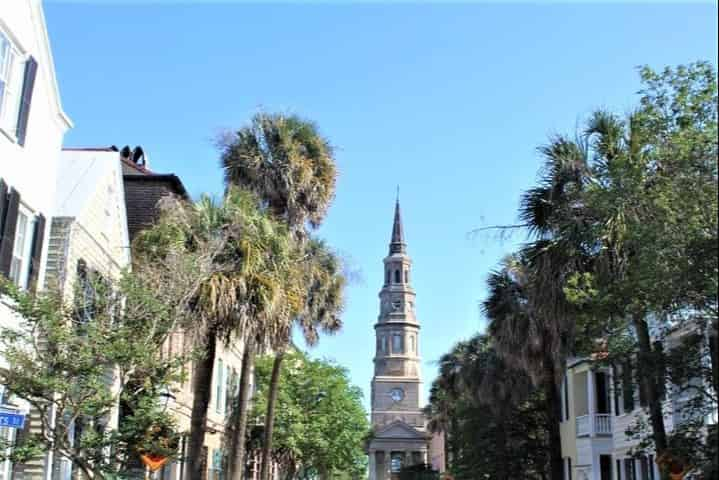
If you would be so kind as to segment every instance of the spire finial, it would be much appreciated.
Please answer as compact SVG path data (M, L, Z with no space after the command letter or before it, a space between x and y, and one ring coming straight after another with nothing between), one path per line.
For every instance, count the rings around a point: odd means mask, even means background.
M402 223L399 199L399 184L397 187L397 193L393 226L390 247L390 254L395 253L405 253L405 246Z

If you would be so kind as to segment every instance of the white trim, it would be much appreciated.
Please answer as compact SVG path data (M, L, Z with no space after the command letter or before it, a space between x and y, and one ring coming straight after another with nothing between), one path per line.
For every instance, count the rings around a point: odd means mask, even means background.
M31 15L34 21L34 25L37 30L40 25L39 32L39 37L42 41L42 51L44 63L46 65L48 74L45 82L50 84L48 86L54 101L54 106L57 111L58 116L58 120L65 129L69 129L74 126L72 121L64 111L62 107L57 80L56 73L47 30L47 25L41 1L37 0L33 0L34 4L31 10Z

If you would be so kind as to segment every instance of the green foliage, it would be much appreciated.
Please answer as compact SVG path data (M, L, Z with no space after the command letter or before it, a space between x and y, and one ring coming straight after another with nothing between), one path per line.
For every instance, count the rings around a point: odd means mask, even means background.
M74 466L86 474L99 478L122 471L128 462L141 450L174 455L175 424L161 409L157 401L160 389L180 379L180 366L186 359L158 359L157 350L175 324L169 308L156 299L140 279L128 273L116 282L89 277L91 283L78 290L70 302L56 289L33 297L4 280L0 288L10 306L22 319L18 329L4 328L0 333L0 353L8 361L9 369L0 371L0 379L13 397L27 402L40 419L21 439L10 455L13 461L24 462L51 448L72 461ZM110 423L121 403L126 409L120 427ZM163 447L157 435L147 433L160 428L167 441ZM88 297L88 287L93 294Z
M309 478L313 475L330 475L325 478L359 478L366 470L366 458L363 448L369 426L361 401L362 394L360 389L350 384L347 371L331 362L311 359L304 353L293 351L287 353L280 378L273 441L272 455L281 465L290 478ZM253 404L252 417L260 419L265 415L273 357L263 357L258 360L255 370L258 388Z
M444 432L446 437L450 470L459 480L474 480L478 478L515 479L541 479L548 466L549 452L545 426L547 421L542 394L532 386L527 374L508 366L496 352L488 336L478 335L469 340L460 342L440 359L440 375L433 383L428 404L425 410L431 430Z

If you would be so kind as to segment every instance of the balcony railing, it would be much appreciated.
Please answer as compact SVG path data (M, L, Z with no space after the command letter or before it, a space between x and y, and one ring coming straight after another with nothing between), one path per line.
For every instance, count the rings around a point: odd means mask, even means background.
M603 436L612 434L611 415L609 414L597 414L593 415L584 415L576 418L576 431L577 437L592 436Z

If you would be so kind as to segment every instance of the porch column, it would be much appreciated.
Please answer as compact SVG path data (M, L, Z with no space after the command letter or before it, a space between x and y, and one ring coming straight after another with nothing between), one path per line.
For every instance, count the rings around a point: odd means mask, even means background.
M376 480L376 452L372 450L369 453L369 480Z
M595 437L595 419L596 403L595 380L595 373L593 369L588 369L587 374L588 409L589 419L589 429L590 437Z

